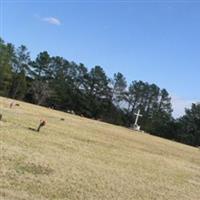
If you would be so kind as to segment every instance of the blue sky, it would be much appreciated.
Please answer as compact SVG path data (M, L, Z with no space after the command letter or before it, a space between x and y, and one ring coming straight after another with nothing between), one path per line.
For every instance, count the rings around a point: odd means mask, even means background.
M133 80L141 80L156 83L159 87L167 89L171 95L174 108L174 116L179 116L184 113L184 107L189 105L193 102L200 101L200 5L200 1L110 1L60 1L53 0L49 1L27 0L1 0L0 17L0 36L7 42L11 42L18 46L22 44L26 45L30 51L33 58L41 51L46 50L52 55L60 55L71 61L81 62L90 68L96 65L101 65L110 77L116 72L120 72L124 74L129 83Z

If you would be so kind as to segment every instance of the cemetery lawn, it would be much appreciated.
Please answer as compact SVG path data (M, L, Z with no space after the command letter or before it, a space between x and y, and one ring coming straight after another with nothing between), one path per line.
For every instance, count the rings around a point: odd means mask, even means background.
M0 111L3 115L3 121L0 122L0 200L43 200L47 199L54 200L117 200L200 200L200 149L159 138L148 134L135 132L125 128L49 109L21 102L16 102L21 105L9 109L9 104L11 100L0 97ZM41 128L40 134L30 129L37 128L40 119L47 119L47 125ZM64 117L64 121L60 119Z

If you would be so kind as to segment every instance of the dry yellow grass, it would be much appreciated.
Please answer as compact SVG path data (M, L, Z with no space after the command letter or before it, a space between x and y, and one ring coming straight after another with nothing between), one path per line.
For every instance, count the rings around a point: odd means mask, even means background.
M76 116L21 102L19 102L20 106L10 109L9 104L11 100L0 98L0 110L3 114L3 120L0 125L0 199L11 200L20 200L24 199L33 200L54 199L87 200L179 200L200 200L200 150L195 148L166 140L146 134L134 132L128 129ZM45 118L48 121L47 126L42 128L40 133L32 131L28 128L36 128L41 118ZM64 121L60 120L62 118L66 119Z

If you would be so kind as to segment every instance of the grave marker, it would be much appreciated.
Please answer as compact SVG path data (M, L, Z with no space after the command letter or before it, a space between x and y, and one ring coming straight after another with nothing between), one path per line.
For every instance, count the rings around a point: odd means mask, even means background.
M138 110L138 113L134 113L135 116L136 114L135 124L134 122L134 127L133 128L138 131L140 130L140 126L138 125L138 121L139 117L142 117L141 113L140 115L140 110Z
M44 120L40 120L40 123L37 130L39 133L41 128L42 127L46 125L46 121Z

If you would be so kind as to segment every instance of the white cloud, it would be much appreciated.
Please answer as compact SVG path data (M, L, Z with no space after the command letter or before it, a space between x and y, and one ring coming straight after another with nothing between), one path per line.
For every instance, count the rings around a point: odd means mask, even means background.
M61 26L61 22L58 18L52 17L44 17L43 19L42 17L42 21L44 21L50 24L59 26L60 24Z
M60 19L59 19L55 17L50 16L52 17L42 17L37 13L36 13L33 15L35 19L48 23L54 25L58 26L62 24L61 23Z
M197 103L197 101L193 100L187 100L176 96L172 96L172 101L173 111L174 109L173 114L173 115L176 119L177 118L185 114L185 108L190 108L192 104L193 103Z

